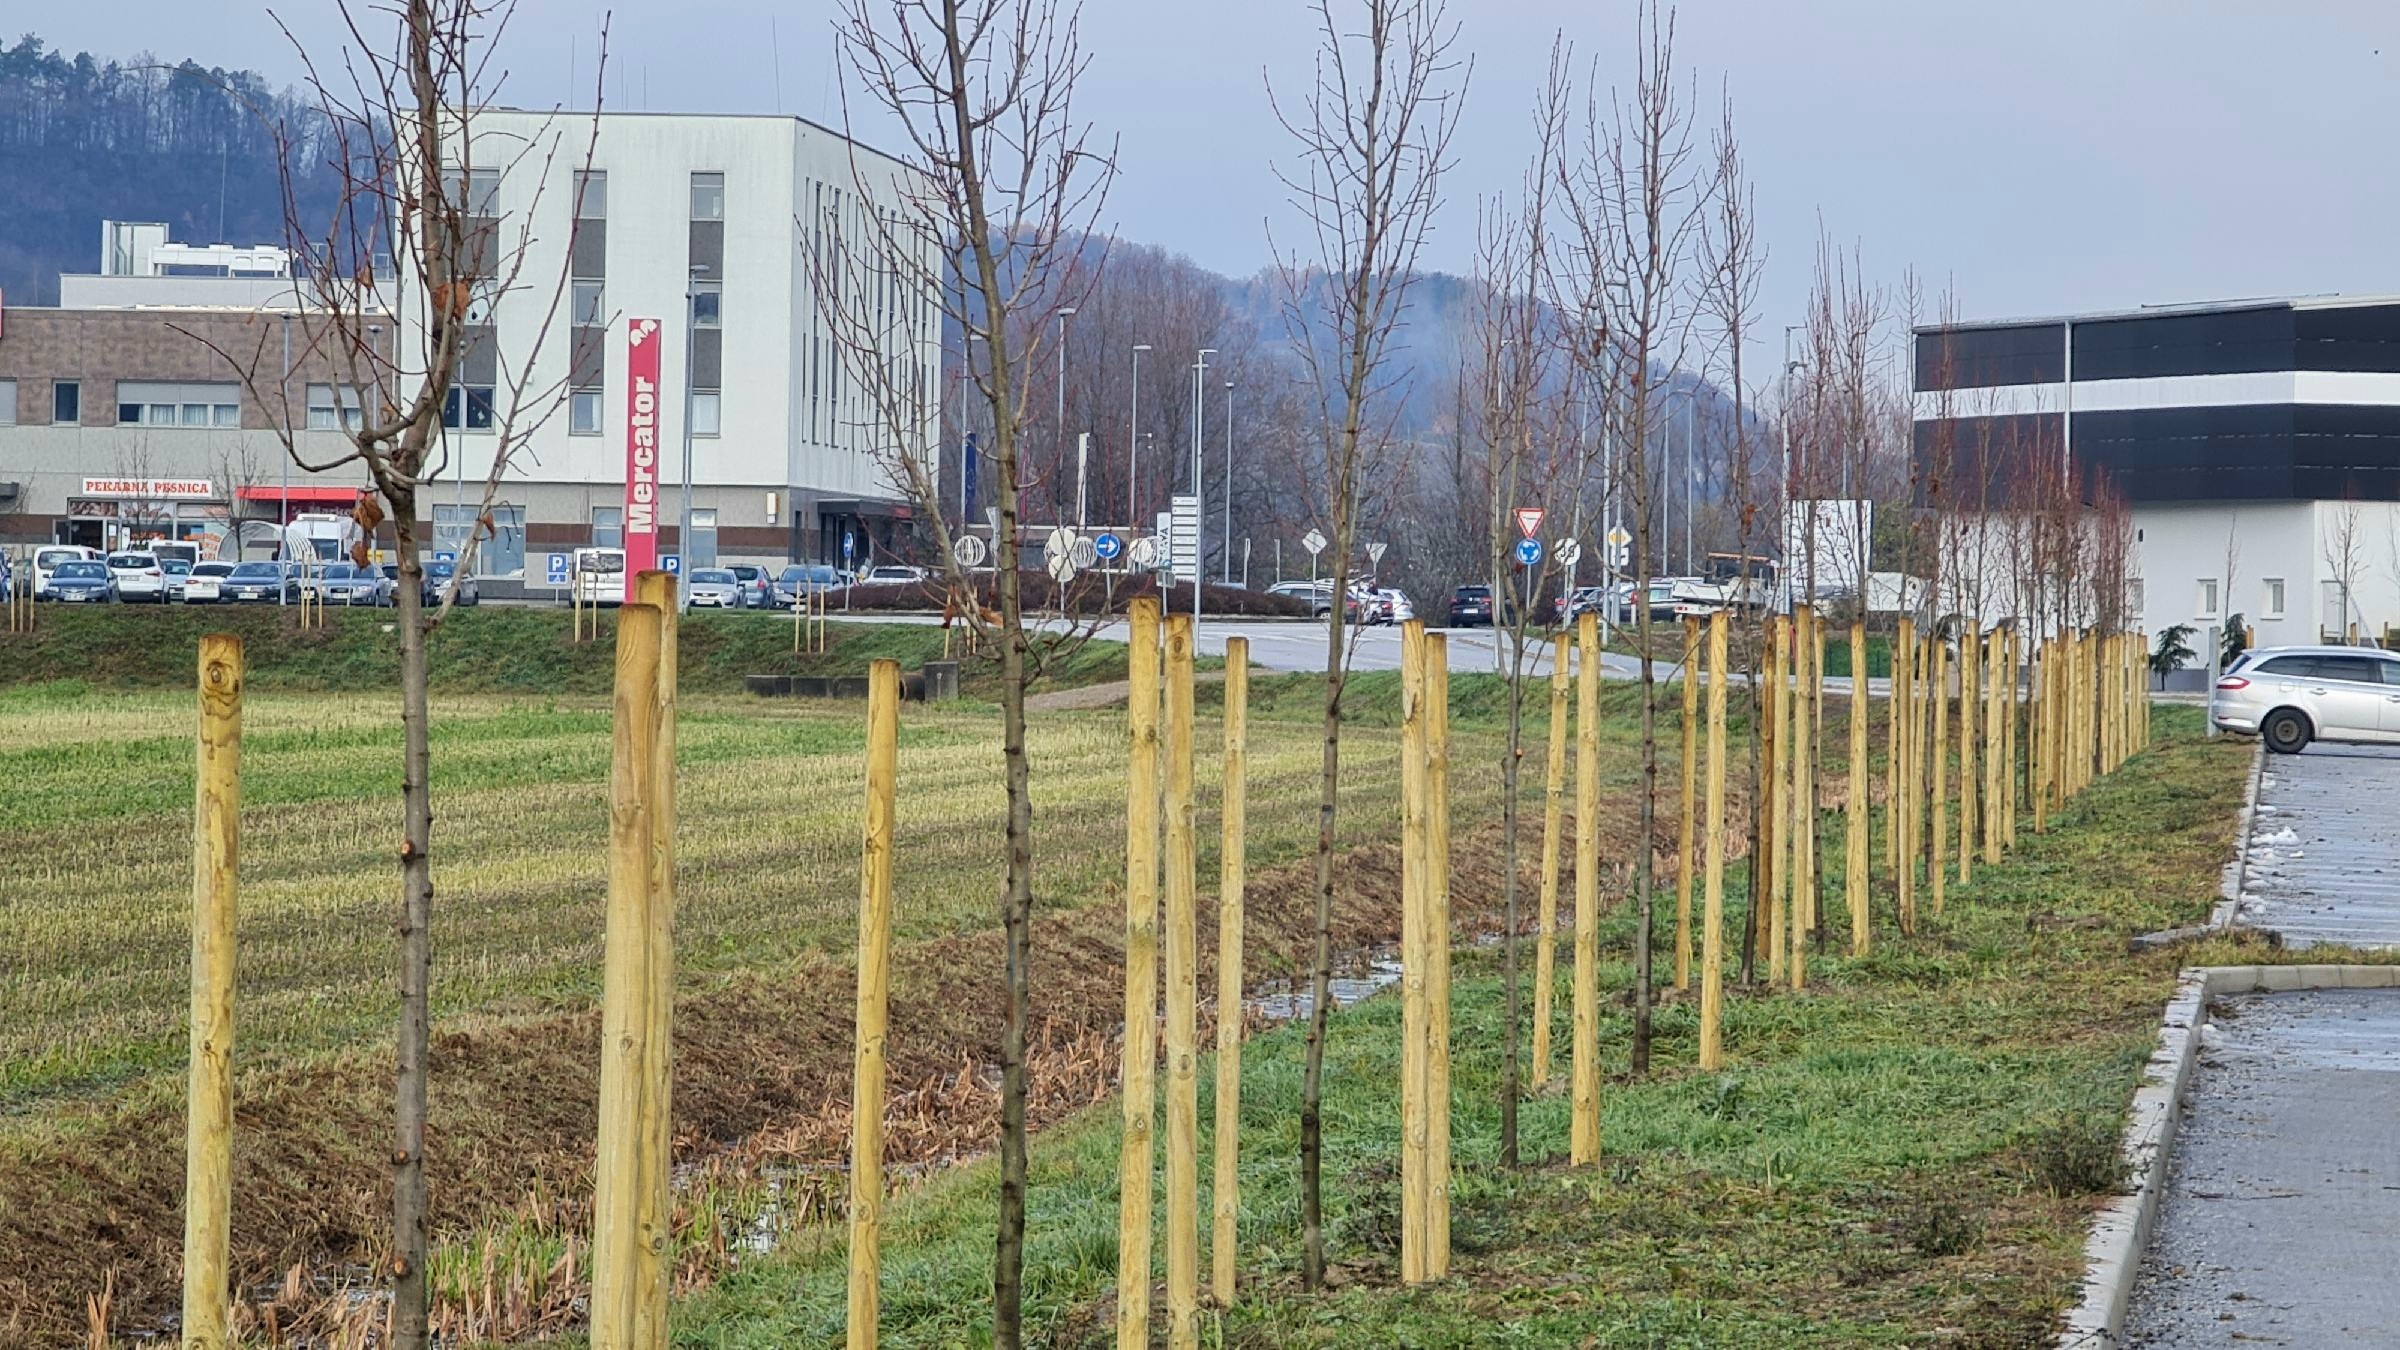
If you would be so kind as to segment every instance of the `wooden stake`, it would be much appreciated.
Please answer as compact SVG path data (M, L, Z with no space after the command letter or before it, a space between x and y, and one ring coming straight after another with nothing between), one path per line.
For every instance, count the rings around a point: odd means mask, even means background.
M2020 740L2019 721L2023 711L2020 680L2022 650L2019 631L2011 627L2006 636L2006 682L2004 686L2004 716L2003 751L2005 791L2001 816L2001 840L2003 847L2012 848L2016 845L2019 801L2022 779L2020 759Z
M1171 1350L1196 1350L1198 1343L1198 1238L1196 1024L1196 821L1193 790L1194 730L1194 635L1191 615L1174 615L1166 624L1166 929L1165 933L1167 1109L1167 1343Z
M1432 633L1426 637L1427 740L1428 1006L1426 1208L1425 1231L1426 1276L1431 1280L1447 1277L1450 1256L1451 1112L1450 960L1453 937L1451 922L1449 773L1450 769L1449 666L1446 634Z
M1155 1086L1158 1051L1158 977L1160 681L1159 602L1155 597L1134 598L1129 607L1129 728L1125 908L1125 1008L1120 1080L1121 1095L1120 1220L1116 1327L1119 1350L1148 1350L1151 1291Z
M850 1162L847 1344L851 1350L874 1350L878 1343L880 1228L885 1193L882 1175L893 863L901 667L896 660L878 659L870 665L864 826L859 921Z
M1970 617L1960 635L1960 675L1958 695L1959 749L1959 852L1958 881L1963 886L1971 884L1977 845L1978 814L1977 721L1981 693L1979 658L1982 635Z
M1674 989L1689 990L1692 954L1692 899L1698 788L1697 771L1699 692L1696 670L1701 658L1701 619L1688 615L1683 622L1681 749L1681 795Z
M2028 704L2027 770L2029 803L2033 830L2037 835L2047 831L2047 779L2052 763L2049 735L2049 693L2055 682L2051 661L2051 648L2049 642L2038 640L2034 643L2030 676L2032 683Z
M2007 686L2014 674L2006 666L2006 631L1995 629L1985 643L1985 690L1981 729L1982 733L1981 764L1983 775L1981 837L1983 863L1996 866L2001 859L2003 809L2007 782L2003 734Z
M1891 725L1887 785L1894 794L1887 808L1887 832L1892 838L1898 925L1904 936L1915 933L1917 841L1922 809L1920 798L1920 726L1921 654L1913 619L1904 617L1898 621L1895 642L1894 686L1890 703Z
M1763 931L1768 950L1768 981L1779 985L1784 978L1788 938L1786 932L1786 898L1794 868L1789 860L1795 841L1790 804L1792 775L1785 769L1786 762L1794 757L1791 730L1792 692L1790 686L1792 647L1790 618L1778 615L1771 620L1768 694L1768 742L1774 753L1762 759L1762 768L1771 872L1763 892L1768 916Z
M1426 645L1422 622L1412 620L1402 625L1402 709L1401 782L1403 811L1402 942L1402 987L1403 997L1400 1279L1406 1285L1425 1281L1429 1264L1425 1246L1425 1216L1429 1205L1427 1169L1430 1122L1428 1093L1430 956L1428 934L1429 886Z
M1570 640L1562 632L1553 642L1546 771L1542 877L1533 995L1533 1025L1531 1055L1531 1086L1543 1087L1550 1077L1556 925L1563 828L1566 745L1569 724Z
M1815 926L1818 826L1815 792L1820 747L1816 729L1818 674L1817 663L1821 655L1818 627L1808 605L1795 607L1793 626L1795 685L1792 715L1793 740L1792 779L1789 804L1793 845L1788 971L1792 989L1805 989L1808 939Z
M1928 827L1930 901L1935 917L1942 915L1946 888L1947 770L1949 754L1948 727L1950 701L1948 645L1937 635L1932 644L1932 733L1928 749L1931 777L1929 794L1930 816Z
M655 792L659 658L663 617L654 606L635 604L621 608L617 629L602 1023L602 1053L595 1176L591 1340L594 1350L635 1350L637 1313L642 1301L640 1261L644 1130L642 1092L648 1020L648 919Z
M672 1292L672 1143L673 1017L675 982L674 928L677 905L676 879L679 626L677 576L663 571L645 571L635 577L636 600L659 611L658 675L655 688L651 813L650 881L645 907L646 987L641 1094L643 1146L639 1154L638 1248L635 1335L643 1350L665 1350L668 1340L668 1310Z
M1588 612L1578 617L1579 646L1576 805L1575 917L1571 1063L1571 1164L1581 1166L1596 1162L1600 1153L1600 1106L1597 1055L1597 930L1599 899L1599 788L1598 721L1600 649L1596 614Z
M1870 834L1870 749L1867 723L1868 699L1865 629L1863 622L1854 621L1849 630L1849 649L1852 674L1848 715L1849 749L1849 798L1846 805L1845 891L1849 910L1852 956L1863 956L1868 950L1871 936L1869 906Z
M1239 1182L1240 1071L1244 1000L1243 928L1246 855L1246 758L1248 638L1234 635L1226 641L1225 663L1218 940L1217 1049L1213 1161L1212 1297L1222 1307L1235 1301Z
M1708 703L1705 858L1702 925L1700 1035L1698 1063L1703 1072L1719 1069L1722 1058L1722 921L1726 763L1726 703L1731 674L1728 664L1727 615L1721 610L1710 616L1708 626Z
M199 644L190 1005L182 1344L195 1350L225 1350L229 1346L232 1077L244 654L239 636L210 633Z

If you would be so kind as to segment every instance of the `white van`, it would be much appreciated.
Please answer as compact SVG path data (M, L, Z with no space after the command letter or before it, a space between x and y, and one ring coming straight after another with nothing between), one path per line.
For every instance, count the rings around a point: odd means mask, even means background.
M571 591L568 603L615 605L624 602L628 579L625 573L626 559L623 550L615 548L583 547L574 550L571 562Z
M36 594L47 592L52 572L61 564L78 561L101 561L105 555L98 549L76 545L52 545L38 548L34 554L34 573Z

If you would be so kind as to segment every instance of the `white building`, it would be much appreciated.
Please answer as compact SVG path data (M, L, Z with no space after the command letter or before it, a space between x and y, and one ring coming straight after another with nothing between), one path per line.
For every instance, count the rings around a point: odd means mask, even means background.
M2263 646L2378 637L2400 623L2400 298L2321 297L2168 307L2060 318L1931 326L1916 333L1916 442L1922 468L1947 455L1950 492L1972 491L1966 479L1979 476L2004 516L2011 476L2024 465L2072 463L2087 491L2103 477L2127 507L2131 537L2127 609L2150 634L2181 623L2203 630L2241 620ZM1956 461L1970 444L1979 463L1973 476Z

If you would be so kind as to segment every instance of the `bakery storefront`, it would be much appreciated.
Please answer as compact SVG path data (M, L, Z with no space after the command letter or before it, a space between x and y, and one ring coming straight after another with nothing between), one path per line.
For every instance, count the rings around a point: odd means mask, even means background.
M58 526L58 542L111 551L169 540L194 543L203 558L216 558L226 547L231 518L228 502L211 479L83 478L79 492L68 500L65 516Z

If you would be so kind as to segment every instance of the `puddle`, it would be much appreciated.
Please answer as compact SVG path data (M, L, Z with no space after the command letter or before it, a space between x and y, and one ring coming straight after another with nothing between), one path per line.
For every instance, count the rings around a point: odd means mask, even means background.
M1337 975L1329 980L1328 991L1336 1010L1347 1008L1397 984L1402 976L1402 966L1395 956L1378 956L1370 962L1364 974ZM1313 992L1307 982L1282 981L1265 987L1245 1001L1246 1006L1259 1017L1271 1023L1295 1020L1311 1016L1314 1004Z

